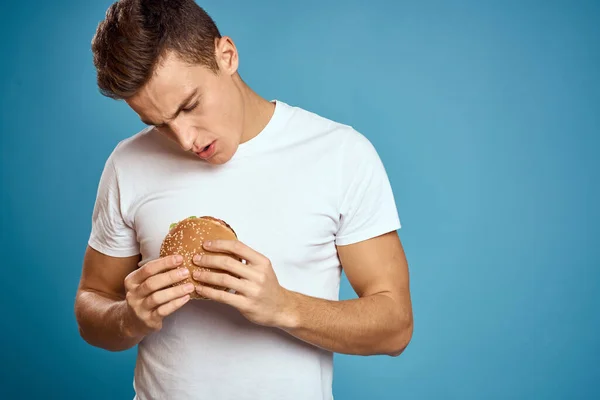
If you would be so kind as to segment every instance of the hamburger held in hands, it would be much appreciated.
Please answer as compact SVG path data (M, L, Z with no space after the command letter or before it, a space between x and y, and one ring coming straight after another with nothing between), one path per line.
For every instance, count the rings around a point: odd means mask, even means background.
M193 279L193 273L197 270L208 270L220 273L228 273L223 271L200 267L194 264L192 260L196 254L215 254L204 249L203 246L204 241L211 240L237 240L237 236L233 229L226 223L219 219L208 216L197 217L191 216L179 222L171 224L169 232L163 240L160 250L160 258L172 255L181 255L183 258L182 266L188 269L190 273L188 278L171 286L182 285L191 282L196 286L200 283ZM189 294L191 299L206 299L195 291ZM204 285L221 290L228 290L228 288L224 288L203 283ZM241 262L242 260L226 253L226 255L236 260Z

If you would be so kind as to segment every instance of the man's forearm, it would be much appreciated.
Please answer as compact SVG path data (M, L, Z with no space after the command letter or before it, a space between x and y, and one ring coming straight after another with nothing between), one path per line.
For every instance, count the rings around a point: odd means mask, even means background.
M143 339L143 335L138 334L134 334L131 328L133 322L128 314L125 300L110 297L106 295L91 291L80 291L77 296L76 303L76 316L82 338L91 345L111 351L122 351L131 348L137 344Z
M337 353L361 355L370 355L383 354L396 356L400 354L408 344L412 335L412 318L411 313L399 306L395 300L385 294L377 294L356 299L340 301L333 301L310 297L294 292L288 292L290 308L285 314L279 327L295 337L319 347Z

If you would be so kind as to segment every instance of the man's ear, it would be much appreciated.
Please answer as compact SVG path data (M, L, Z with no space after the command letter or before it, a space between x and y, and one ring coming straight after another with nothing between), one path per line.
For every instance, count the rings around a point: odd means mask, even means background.
M238 53L236 47L231 38L227 36L223 36L223 37L215 39L215 54L217 63L221 71L229 75L232 75L236 73L238 69L239 63Z

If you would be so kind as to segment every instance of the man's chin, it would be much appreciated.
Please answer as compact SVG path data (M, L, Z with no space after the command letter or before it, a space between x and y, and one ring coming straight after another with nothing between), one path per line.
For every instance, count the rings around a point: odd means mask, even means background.
M213 165L222 165L226 163L231 160L232 156L228 156L223 154L222 152L221 152L214 155L210 158L206 160L200 160L203 162Z

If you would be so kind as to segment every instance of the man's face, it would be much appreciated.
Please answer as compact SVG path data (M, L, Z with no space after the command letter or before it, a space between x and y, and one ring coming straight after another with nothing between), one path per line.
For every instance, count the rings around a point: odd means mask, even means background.
M166 54L150 81L132 98L127 99L127 102L146 124L155 126L162 133L179 144L183 150L195 153L200 158L211 164L223 164L233 156L242 140L244 115L241 91L234 78L237 68L237 55L232 44L225 38L217 43L217 61L220 67L218 75L201 65L191 65L181 60L173 53Z

